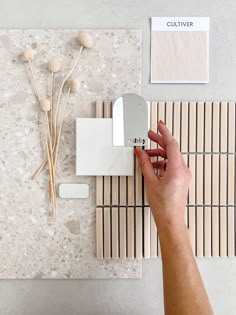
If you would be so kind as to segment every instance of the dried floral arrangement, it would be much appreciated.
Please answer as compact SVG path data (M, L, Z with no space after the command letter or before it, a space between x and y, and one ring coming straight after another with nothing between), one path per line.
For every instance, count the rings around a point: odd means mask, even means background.
M47 67L50 74L50 98L42 98L40 97L35 75L33 64L34 54L32 49L26 48L19 56L24 63L28 64L31 76L31 80L34 90L35 95L41 111L42 122L45 146L46 150L46 157L33 176L34 180L48 164L49 176L49 190L48 188L49 195L50 207L48 213L48 222L54 222L56 218L56 171L61 137L63 122L70 94L78 92L80 85L79 80L71 77L78 64L79 60L84 48L91 48L93 43L91 36L85 32L80 32L78 36L78 43L80 47L78 54L72 67L62 81L59 88L57 99L54 105L54 77L61 69L61 63L55 58L49 61ZM62 96L65 86L67 90L66 99L63 105L61 103Z

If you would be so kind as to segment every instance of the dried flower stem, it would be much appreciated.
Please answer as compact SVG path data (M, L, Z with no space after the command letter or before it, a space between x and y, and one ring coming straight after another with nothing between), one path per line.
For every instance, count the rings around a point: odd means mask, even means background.
M51 139L53 143L53 124L54 116L53 99L53 93L54 77L54 72L51 72L51 76L50 89L50 100L51 104L50 121L50 129Z
M62 91L65 84L68 79L71 75L75 69L78 63L80 57L83 50L83 46L81 46L77 57L73 66L66 76L65 77L62 82L60 88L58 96L58 98L55 111L54 122L54 146L56 145L57 131L57 123L59 107L61 99Z
M62 128L64 119L65 113L69 98L71 92L71 88L69 86L68 90L64 106L62 110L62 113L60 122L59 126L58 135L56 141L55 151L54 158L54 170L56 173L56 168L58 157L60 143L61 137Z
M47 112L42 112L42 117L44 134L45 144L46 148L47 156L49 167L50 185L50 193L52 200L52 217L55 217L55 193L54 189L53 172L53 168L52 161L50 155L50 146L48 142L48 135L47 129L48 131L47 122ZM45 118L44 116L45 114Z
M57 140L57 124L59 107L61 99L62 91L65 84L68 79L71 75L75 69L78 63L80 57L83 50L83 46L80 47L79 53L72 68L69 72L65 77L60 87L58 98L55 110L54 117L54 121L53 142L53 154L55 151ZM47 163L47 159L45 159L35 173L32 178L35 179L36 179L38 175L39 175L46 165Z
M40 99L38 90L35 78L35 76L32 64L29 58L28 61L31 73L33 85L34 87L35 93L39 103L40 105Z

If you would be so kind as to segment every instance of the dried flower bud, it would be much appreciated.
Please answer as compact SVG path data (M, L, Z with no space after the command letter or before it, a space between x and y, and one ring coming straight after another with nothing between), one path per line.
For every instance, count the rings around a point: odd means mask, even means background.
M80 83L78 79L72 79L68 81L68 84L70 89L72 93L77 93L80 87Z
M34 57L34 54L32 49L28 48L27 48L21 53L20 58L23 62L32 61Z
M78 41L80 45L86 48L91 48L93 43L92 37L86 32L80 32L79 35Z
M44 112L46 112L50 111L51 107L50 101L47 99L43 99L45 100L40 101L41 110Z
M48 69L49 71L54 73L59 72L61 68L61 63L56 59L55 58L51 59L48 63Z

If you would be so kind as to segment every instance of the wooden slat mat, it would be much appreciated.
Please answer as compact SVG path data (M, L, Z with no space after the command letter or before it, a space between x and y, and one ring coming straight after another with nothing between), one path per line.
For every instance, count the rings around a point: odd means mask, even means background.
M162 119L171 131L179 143L180 149L192 173L192 178L186 208L186 223L189 231L192 248L196 256L235 256L236 248L235 228L236 224L236 157L235 153L236 143L235 129L236 115L236 102L209 102L147 102L149 113L149 125L152 130L157 131L157 121ZM135 162L135 177L97 177L97 206L96 210L97 234L97 258L102 259L147 258L161 256L157 230L149 207L146 199L143 178L136 159ZM111 117L111 102L96 102L96 117ZM148 142L148 147L154 148L157 144Z

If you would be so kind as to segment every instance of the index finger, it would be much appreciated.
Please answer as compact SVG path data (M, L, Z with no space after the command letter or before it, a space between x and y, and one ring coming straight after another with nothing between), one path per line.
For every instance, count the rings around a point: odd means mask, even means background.
M179 149L178 144L174 137L172 135L169 130L166 126L162 121L159 121L158 125L158 129L162 136L166 149L168 161L168 166L171 167L178 167L182 165L183 161L182 156Z

